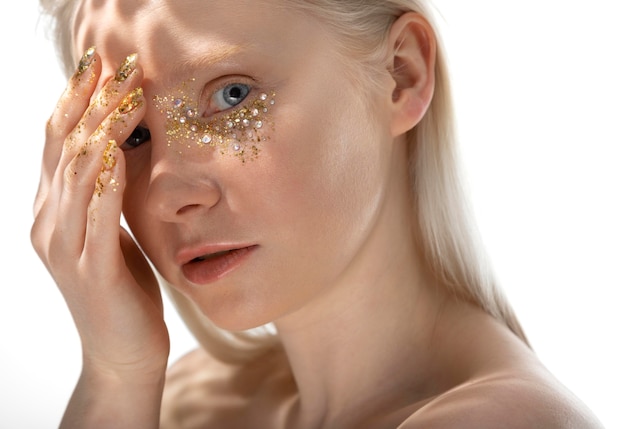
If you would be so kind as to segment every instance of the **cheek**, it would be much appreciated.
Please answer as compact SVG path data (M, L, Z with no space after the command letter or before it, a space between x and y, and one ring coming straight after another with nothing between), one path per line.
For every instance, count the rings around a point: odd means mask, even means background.
M345 97L352 102L336 103L320 103L320 108L312 115L303 112L296 118L292 118L289 123L299 125L288 129L289 136L287 140L292 142L288 155L302 179L308 181L310 191L325 199L352 200L359 199L359 195L367 194L369 188L375 185L382 154L381 150L380 135L366 115L365 107L354 98ZM315 122L309 119L315 117Z
M123 211L124 217L131 231L143 245L141 237L148 234L144 234L144 230L149 230L152 228L148 211L145 203L149 177L149 167L141 167L141 164L137 158L133 156L127 156L126 185L124 190L123 205Z
M312 113L291 109L289 118L277 118L271 166L264 181L275 202L274 219L280 219L310 235L313 241L319 241L323 234L327 240L337 236L344 239L352 233L363 230L369 224L381 198L384 176L380 134L369 125L369 121L356 109L351 111L341 106L334 108L321 104L321 108ZM316 121L309 121L314 116Z

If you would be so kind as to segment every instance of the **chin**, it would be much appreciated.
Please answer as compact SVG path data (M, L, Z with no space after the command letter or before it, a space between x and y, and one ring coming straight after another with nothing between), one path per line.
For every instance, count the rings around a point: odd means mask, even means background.
M192 299L202 314L216 326L221 329L232 332L244 331L258 328L273 322L277 316L268 309L263 309L264 305L257 303L252 303L245 299L240 300L230 296L218 299L214 298L197 300L198 299Z

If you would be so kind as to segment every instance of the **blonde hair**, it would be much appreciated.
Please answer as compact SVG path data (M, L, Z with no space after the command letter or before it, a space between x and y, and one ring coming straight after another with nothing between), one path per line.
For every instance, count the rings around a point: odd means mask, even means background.
M435 71L436 84L432 102L427 113L420 123L406 135L410 145L410 158L416 220L421 244L431 269L452 295L475 305L502 322L523 341L529 344L513 311L499 287L479 239L462 184L458 159L451 88L441 36L436 34L438 44ZM426 0L284 0L286 6L294 10L318 18L341 42L336 45L348 65L352 64L358 79L367 79L374 87L378 82L375 70L379 70L384 56L388 32L394 21L404 13L411 11L421 14L434 26L434 17ZM160 278L161 282L189 328L203 347L216 358L229 362L243 362L255 358L279 342L278 337L271 332L271 325L244 332L227 332L213 325L193 303ZM68 75L73 72L75 60L73 56L71 31L77 0L40 0L44 13L52 17L51 26L59 57Z

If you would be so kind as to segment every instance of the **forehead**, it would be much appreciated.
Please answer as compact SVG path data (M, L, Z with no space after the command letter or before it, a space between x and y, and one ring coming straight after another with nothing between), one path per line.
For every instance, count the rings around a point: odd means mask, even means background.
M77 59L90 46L96 46L104 61L105 72L112 70L130 53L138 52L145 69L156 71L175 61L179 63L192 62L201 55L214 54L218 61L220 55L227 56L243 49L271 49L284 38L285 31L293 37L305 36L302 30L306 20L287 10L284 0L83 0L78 7L73 29L74 43L74 55Z

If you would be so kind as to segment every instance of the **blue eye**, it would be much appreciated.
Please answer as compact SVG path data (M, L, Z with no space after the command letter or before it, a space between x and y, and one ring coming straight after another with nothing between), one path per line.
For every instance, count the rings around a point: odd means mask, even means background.
M243 102L250 92L250 88L247 84L235 83L234 84L230 84L215 92L212 98L213 103L217 106L219 110L225 110L233 107Z
M124 151L133 149L150 140L151 136L149 129L142 126L137 126L126 140L120 147Z

